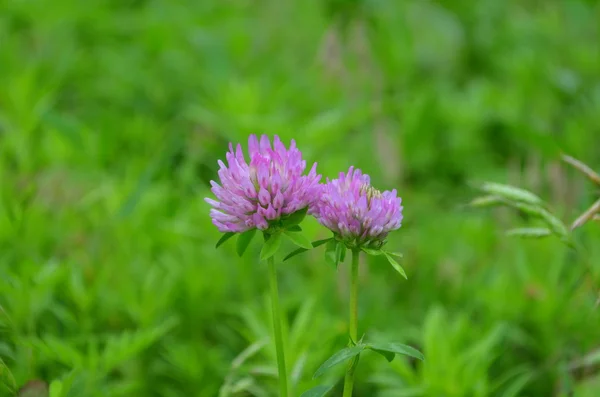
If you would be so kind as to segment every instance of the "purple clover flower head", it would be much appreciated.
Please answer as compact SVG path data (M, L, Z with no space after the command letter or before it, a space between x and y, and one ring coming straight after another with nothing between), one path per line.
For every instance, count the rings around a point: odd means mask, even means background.
M397 190L381 192L370 185L370 177L351 166L347 174L341 173L338 179L330 180L323 186L320 199L313 214L321 224L334 232L337 237L344 241L349 248L357 247L381 248L389 232L400 228L403 217L402 212L401 198L397 197Z
M256 135L251 135L248 140L249 165L246 161L240 143L234 149L231 143L226 158L228 165L219 160L219 175L221 185L211 180L212 191L218 200L204 199L213 207L209 213L213 222L221 232L242 232L255 228L266 230L274 222L285 216L307 207L311 209L318 198L321 187L319 183L321 176L316 173L316 164L315 162L307 175L303 175L307 165L293 139L288 150L277 135L273 138L273 148L267 135L262 135L259 141Z

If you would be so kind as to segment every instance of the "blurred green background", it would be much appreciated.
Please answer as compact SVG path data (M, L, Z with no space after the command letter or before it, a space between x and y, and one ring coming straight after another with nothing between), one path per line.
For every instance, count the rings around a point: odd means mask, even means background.
M260 246L252 245L244 259L236 257L234 243L214 250L219 234L208 217L207 186L230 142L246 142L249 133L278 134L287 142L294 137L309 162L318 161L321 174L332 178L353 164L365 170L379 189L398 189L405 203L404 227L390 238L389 246L404 253L408 282L378 258L366 259L361 268L360 334L414 345L426 354L424 364L398 356L391 365L376 354L363 354L357 374L356 396L398 397L521 396L600 396L600 315L594 305L600 283L599 225L584 226L578 235L587 246L592 272L586 271L585 258L568 251L557 240L523 241L504 237L503 230L529 222L511 211L472 211L463 207L476 193L471 186L487 179L527 187L545 198L567 222L597 199L597 189L558 161L559 148L599 169L600 161L600 7L596 1L483 0L479 1L272 0L204 1L129 0L95 1L2 0L0 10L0 396L33 395L54 380L52 396L276 396L275 350L269 341L271 325L264 264L256 261ZM280 265L280 289L287 320L286 342L295 395L317 384L336 385L331 395L340 395L343 365L317 381L310 380L318 365L347 342L347 263L334 270L317 250ZM327 235L312 219L305 228L313 240Z

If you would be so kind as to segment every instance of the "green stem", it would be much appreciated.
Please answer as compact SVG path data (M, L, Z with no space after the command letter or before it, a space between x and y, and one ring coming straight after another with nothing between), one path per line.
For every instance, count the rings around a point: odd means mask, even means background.
M287 397L288 395L287 377L283 339L281 323L277 275L274 259L273 257L268 259L270 289L272 306L272 312L274 332L277 357L279 381L280 397Z
M358 307L358 274L360 250L353 250L352 254L351 277L350 302L349 319L349 335L351 340L350 345L358 342L358 321L357 317ZM354 383L354 373L359 360L359 356L354 357L348 365L344 383L343 397L351 397L352 395Z

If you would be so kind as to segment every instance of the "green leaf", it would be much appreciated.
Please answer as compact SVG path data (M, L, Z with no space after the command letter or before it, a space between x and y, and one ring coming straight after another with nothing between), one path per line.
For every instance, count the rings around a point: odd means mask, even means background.
M394 252L384 251L384 254L392 256L397 256L395 257L403 258L403 254L401 253Z
M287 230L284 233L292 242L302 248L308 249L312 249L312 245L309 239L300 232L296 232Z
M372 348L373 351L383 356L388 362L392 362L395 357L395 353L383 350Z
M336 254L337 246L338 242L334 239L332 239L327 242L325 253L325 258L327 262L335 266L336 266Z
M236 249L238 256L242 257L246 250L256 233L257 228L253 228L239 235L238 239L237 240Z
M308 206L304 208L295 212L291 214L286 218L285 217L282 221L283 226L286 228L293 225L297 225L302 222L306 215L308 210Z
M301 232L302 230L302 228L298 225L293 225L287 228L286 229L286 230L294 232Z
M298 249L297 249L288 254L283 260L284 261L285 261L295 256L304 252L309 251L308 249L300 248Z
M331 264L337 268L340 262L342 262L345 257L346 245L342 242L338 241L332 238L327 244L325 255L326 261Z
M526 203L534 205L542 205L543 201L536 195L528 191L514 186L490 182L485 182L482 187L482 190L489 194L493 195L510 200Z
M343 263L345 261L347 250L347 246L346 248L345 244L341 244L342 248L341 250L341 254L339 258L339 261Z
M551 230L547 228L515 228L517 229L512 229L506 232L507 235L510 236L526 238L540 238L548 236L552 234Z
M317 370L313 376L313 379L319 377L324 373L330 368L345 361L358 355L366 348L366 345L356 345L356 346L344 348L333 355L320 366Z
M341 242L338 242L336 249L335 263L336 267L340 264L339 263L343 261L342 258L345 258L346 245Z
M389 263L393 266L395 270L399 273L406 279L407 279L407 276L404 270L393 257L389 254L385 252L384 253Z
M378 250L364 247L360 249L369 255L374 256L378 256L383 254L385 253L381 250Z
M260 256L260 260L265 260L275 255L281 244L281 233L270 235L270 239L266 240L261 251Z
M215 248L219 248L221 245L234 236L237 233L230 232L226 232L228 233L224 233L222 237L220 238L215 247Z
M308 251L310 249L300 248L298 249L293 251L284 258L283 261L285 261L295 256L304 252ZM318 240L311 243L313 249L328 242L334 238L327 238L329 239Z
M320 385L312 388L302 393L300 397L322 397L326 395L331 389L332 388L328 386L324 386Z
M312 243L312 247L315 248L327 243L332 240L334 239L332 238L327 238L329 239L325 239L314 241Z
M398 343L391 342L385 342L383 343L370 343L366 345L367 348L373 350L378 350L396 354L400 354L412 357L423 361L424 357L422 353L410 346Z

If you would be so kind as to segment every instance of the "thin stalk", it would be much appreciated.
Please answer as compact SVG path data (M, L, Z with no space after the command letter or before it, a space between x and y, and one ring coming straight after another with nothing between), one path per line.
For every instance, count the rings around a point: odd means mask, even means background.
M360 250L353 250L352 254L351 277L350 302L349 317L349 335L351 340L350 343L352 345L358 341L358 321L357 317L358 309L358 274ZM357 364L358 364L359 356L357 356L351 360L348 365L344 383L343 397L351 397L352 395L354 383L354 375Z
M288 397L287 375L283 340L281 322L278 287L277 273L273 256L272 257L268 259L270 291L271 296L273 324L278 366L278 377L279 381L280 397Z

